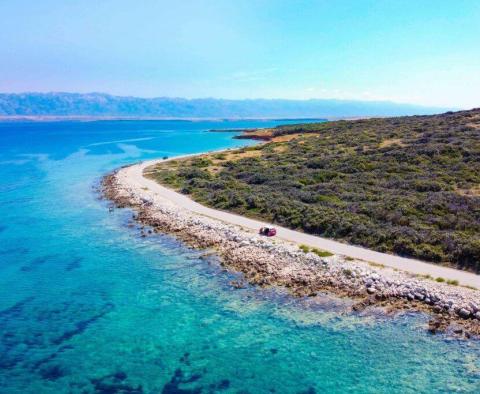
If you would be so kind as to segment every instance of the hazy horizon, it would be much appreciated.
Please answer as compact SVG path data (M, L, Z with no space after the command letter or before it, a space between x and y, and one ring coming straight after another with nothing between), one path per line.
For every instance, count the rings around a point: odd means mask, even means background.
M365 101L385 101L437 107L471 108L480 106L480 52L475 50L480 32L480 2L468 0L454 2L424 0L414 3L400 1L374 2L368 0L328 2L222 1L192 1L175 4L165 1L146 1L137 7L127 0L92 2L64 2L57 0L36 1L0 2L0 58L5 59L0 65L0 91L15 93L28 92L104 92L117 96L245 99L341 99Z
M0 91L0 95L8 95L12 94L19 95L35 94L48 95L62 94L81 95L102 95L122 98L151 99L155 99L186 100L190 101L199 100L211 100L234 101L272 101L276 100L281 101L318 101L322 100L327 101L352 102L379 102L406 105L416 105L422 107L435 107L446 110L450 109L461 110L473 109L474 107L469 108L461 107L446 107L417 104L410 102L403 102L385 99L354 99L330 97L291 98L285 97L264 97L230 98L219 96L195 96L189 97L169 95L150 95L120 94L115 94L105 91L87 91L83 92L77 91L63 91L59 90L31 91L26 90L24 91Z
M266 119L338 118L374 116L424 115L445 112L454 108L420 106L412 104L383 101L370 101L327 99L244 99L240 100L209 98L194 99L161 97L153 98L143 98L132 96L117 96L101 93L82 94L78 93L53 92L47 93L0 94L0 116L74 116L102 117L171 118L185 118Z

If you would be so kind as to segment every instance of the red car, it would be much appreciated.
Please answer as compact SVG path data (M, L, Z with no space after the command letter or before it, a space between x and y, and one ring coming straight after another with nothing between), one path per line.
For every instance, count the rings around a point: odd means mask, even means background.
M271 237L276 235L276 230L275 228L263 227L261 229L260 227L259 234L261 235Z

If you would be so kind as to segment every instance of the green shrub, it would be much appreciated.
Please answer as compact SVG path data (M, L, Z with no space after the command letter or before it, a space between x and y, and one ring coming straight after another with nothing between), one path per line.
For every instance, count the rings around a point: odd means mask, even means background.
M193 167L204 168L209 166L213 164L211 160L201 157L199 158L195 158L191 160L191 164Z
M352 276L352 271L349 269L344 269L343 272L345 275L345 276L350 277Z
M457 280L447 280L447 284L455 286L458 286L459 285L459 281Z
M323 250L321 250L317 248L313 248L311 251L320 257L328 257L333 256L333 253Z
M306 253L310 252L310 247L306 245L303 244L299 246L300 251L301 250L305 253Z
M437 277L435 280L437 280L435 281L441 283L445 282L445 279L441 277Z

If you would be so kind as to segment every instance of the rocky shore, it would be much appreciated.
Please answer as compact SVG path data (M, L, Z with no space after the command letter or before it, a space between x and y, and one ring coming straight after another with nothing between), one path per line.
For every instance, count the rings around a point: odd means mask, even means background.
M353 309L357 311L373 306L385 307L387 311L413 310L429 312L432 316L427 329L432 332L447 331L466 338L480 335L480 291L473 289L441 283L425 278L341 256L321 257L313 253L305 253L296 245L276 239L261 237L240 227L224 223L214 219L194 214L184 209L146 189L132 186L122 168L102 180L103 195L118 207L127 207L135 209L135 219L152 229L143 231L142 235L147 236L149 231L172 234L190 246L196 248L214 248L223 265L229 269L242 272L246 281L263 286L284 286L295 296L314 296L318 293L325 292L355 299Z

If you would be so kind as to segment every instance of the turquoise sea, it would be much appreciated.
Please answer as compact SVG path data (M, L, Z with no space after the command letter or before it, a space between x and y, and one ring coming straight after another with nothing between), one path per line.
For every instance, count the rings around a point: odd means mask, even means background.
M0 123L0 393L406 393L480 393L480 344L427 334L424 328L427 317L413 314L393 318L345 313L332 301L321 299L293 299L280 290L254 288L236 289L229 284L236 275L223 270L214 258L202 258L201 252L188 249L168 235L140 238L139 228L128 226L132 213L126 209L109 212L107 202L99 200L95 187L102 175L119 166L140 160L245 145L253 142L232 139L232 133L205 133L207 129L267 126L285 122L246 121L240 122L101 121L97 122Z

